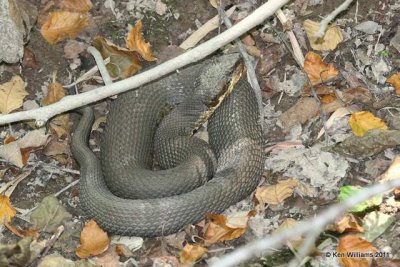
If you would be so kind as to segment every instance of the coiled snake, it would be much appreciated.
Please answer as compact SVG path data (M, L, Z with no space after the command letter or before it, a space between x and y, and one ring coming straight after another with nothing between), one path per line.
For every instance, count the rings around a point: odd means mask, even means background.
M101 146L101 162L89 148L87 142L94 116L90 108L81 109L82 116L72 139L72 151L81 169L81 179L79 183L80 204L87 216L94 219L103 229L115 234L138 236L154 236L167 235L178 231L188 224L195 223L203 219L206 212L219 213L249 195L257 186L263 170L262 135L255 95L244 77L238 80L231 93L227 95L208 121L209 143L191 136L200 121L221 96L221 90L228 87L239 57L235 54L212 58L188 67L142 87L138 90L121 94L111 105ZM151 170L155 159L162 170Z

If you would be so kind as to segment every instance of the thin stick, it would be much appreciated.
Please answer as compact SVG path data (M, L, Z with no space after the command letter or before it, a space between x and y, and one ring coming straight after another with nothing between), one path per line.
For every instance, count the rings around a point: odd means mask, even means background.
M325 34L328 24L340 13L346 9L347 9L349 5L354 1L352 0L346 0L338 7L326 17L321 21L319 30L315 35L315 37L319 38L323 38Z
M161 64L147 71L124 80L73 96L68 96L53 104L33 110L19 112L0 116L0 126L8 123L26 120L30 120L34 119L39 126L44 125L46 121L56 115L103 99L141 86L149 82L164 76L191 63L199 61L240 36L249 30L260 24L267 18L273 15L276 10L290 1L288 0L271 0L258 8L250 15L229 29L217 36L191 50L175 58Z
M112 79L109 74L107 70L103 59L99 51L94 47L91 46L87 48L87 50L90 54L91 53L95 60L100 73L102 77L105 84L108 85L112 83Z
M345 202L331 206L330 208L321 213L313 219L300 223L295 227L287 230L275 235L269 236L263 239L257 240L252 242L247 245L240 248L231 253L224 256L210 267L221 267L236 266L243 262L244 262L265 252L269 249L277 248L281 246L285 241L290 239L291 237L301 235L314 229L322 229L329 223L335 220L339 215L343 213L348 209L370 198L375 195L380 194L392 189L400 186L400 178L388 182L374 185L369 187L361 192L346 200Z
M241 55L243 59L246 66L250 84L254 92L256 97L259 110L259 117L260 125L262 126L264 125L263 110L261 90L260 86L258 82L253 64L243 44L239 38L237 38L236 40L235 38L235 43L238 47ZM222 7L219 6L219 13L221 16L227 28L231 28L233 26L230 20L226 14L225 13Z

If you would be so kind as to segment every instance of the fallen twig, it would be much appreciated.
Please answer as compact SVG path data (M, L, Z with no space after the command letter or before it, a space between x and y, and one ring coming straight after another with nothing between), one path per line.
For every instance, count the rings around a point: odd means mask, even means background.
M210 265L213 267L222 267L235 266L254 257L260 256L262 253L267 254L267 250L279 248L283 243L293 237L307 233L311 233L315 229L322 229L329 223L337 219L339 215L343 213L348 209L370 198L375 195L379 194L400 186L400 177L385 183L376 184L367 188L363 191L348 199L345 202L331 206L330 208L321 213L313 219L300 223L295 227L282 232L250 243L238 249L231 253L224 256L214 264Z
M319 30L315 35L315 37L319 38L323 38L325 34L328 24L340 13L346 9L347 9L349 5L354 1L352 0L345 0L343 3L332 12L320 22L320 26Z
M103 99L141 86L149 82L159 78L187 65L198 61L206 57L212 53L240 36L249 30L262 23L265 19L274 14L277 9L289 2L289 0L271 0L257 8L254 12L231 28L206 42L179 56L155 67L147 71L124 80L73 96L67 96L58 102L50 105L33 110L19 112L0 116L0 125L25 120L35 120L38 126L44 125L45 122L56 115Z
M239 49L241 55L243 59L246 66L250 84L253 89L254 92L256 97L259 110L259 115L260 125L262 126L264 125L263 121L264 121L263 113L264 115L263 108L261 90L260 86L258 82L252 60L250 58L244 46L239 38L238 37L235 41L235 42ZM226 14L225 13L222 7L219 6L219 13L221 16L227 28L231 28L233 26L230 20Z

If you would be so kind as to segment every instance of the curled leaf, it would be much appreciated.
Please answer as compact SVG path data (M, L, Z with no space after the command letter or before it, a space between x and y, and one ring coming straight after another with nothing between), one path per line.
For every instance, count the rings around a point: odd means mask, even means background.
M138 53L143 58L147 61L154 61L158 59L154 57L154 56L151 51L151 44L144 41L142 34L142 21L138 20L135 25L128 34L128 36L126 40L126 46L130 51L134 51Z
M334 64L327 64L323 62L321 56L317 54L312 52L308 52L306 55L304 65L304 69L313 85L315 85L326 82L332 79L337 76L339 72L338 71L333 65Z
M81 245L76 249L76 254L81 258L87 258L92 255L95 256L100 254L107 250L110 243L110 239L108 237L107 233L102 230L97 224L94 220L90 220L84 227L81 233L80 240Z
M202 246L201 245L193 244L195 245L190 244L186 244L180 254L180 263L183 264L189 264L194 262L201 258L208 250Z
M8 196L2 195L0 195L0 222L1 224L8 223L10 222L12 218L16 215L16 211L14 207L11 204Z
M75 38L82 29L88 25L88 15L80 13L75 12L63 11L57 11L50 14L46 21L41 28L41 34L50 44L54 44L65 39L70 38Z
M117 46L111 42L102 37L96 37L93 42L93 46L98 49L104 59L110 57L110 63L106 66L108 71L112 77L117 78L121 78L123 79L131 76L141 69L142 65L139 59L137 52L127 50L127 49Z

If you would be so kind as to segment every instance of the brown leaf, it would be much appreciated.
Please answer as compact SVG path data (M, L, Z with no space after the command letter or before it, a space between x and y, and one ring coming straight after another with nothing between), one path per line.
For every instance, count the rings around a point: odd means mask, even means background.
M24 49L24 54L22 62L22 66L26 68L36 69L37 68L37 64L35 55L31 49L25 46Z
M399 95L400 95L400 73L396 73L392 75L386 80L386 83L388 83L392 85L395 89L396 94Z
M95 256L100 254L107 250L110 243L110 239L108 237L107 233L102 230L97 224L94 220L89 220L84 227L81 233L80 240L80 246L76 250L76 254L81 258L87 258L90 256Z
M204 235L205 243L206 245L210 245L219 242L236 239L242 235L247 231L248 222L249 218L255 215L256 211L252 211L248 212L238 212L227 216L218 214L207 214L207 218L211 221L210 222Z
M364 232L364 230L362 226L360 226L357 220L353 214L347 213L333 224L327 226L327 230L336 232L340 233L349 232Z
M336 77L339 73L331 63L329 64L324 63L319 55L313 52L308 52L305 57L304 68L304 70L307 74L312 84L315 85L326 82Z
M104 59L110 57L110 63L106 66L108 71L112 77L117 78L123 79L131 76L141 69L142 65L139 59L137 52L127 50L127 49L117 46L111 42L102 37L96 37L92 43L95 48L98 49Z
M96 257L92 260L95 262L96 266L107 267L119 267L120 262L119 261L119 256L116 251L114 247L110 247L107 251L100 256L98 257Z
M154 56L151 51L151 47L150 43L146 43L143 38L142 33L142 21L138 20L135 25L128 34L126 41L126 46L130 51L134 51L138 53L143 58L147 61L154 61L158 60Z
M23 81L20 76L13 76L9 82L4 83L0 85L0 112L3 114L7 114L14 110L19 108L22 106L24 97L29 94L25 91L25 85Z
M310 42L311 47L315 50L322 51L327 51L334 50L337 46L337 45L343 41L343 36L340 27L336 26L331 26L327 29L325 34L323 38L316 38L315 35L319 30L320 26L320 23L309 20L304 20L303 26Z
M341 254L338 254L344 256L339 258L339 262L346 267L369 267L373 258L369 256L370 252L372 254L378 250L369 242L361 238L356 235L347 235L347 236L340 238L338 243L337 252ZM356 254L352 257L346 257L348 252ZM357 256L357 253L363 253L366 255L365 257Z
M256 190L255 196L258 201L263 204L277 205L283 202L283 200L284 200L292 195L294 190L298 185L298 180L294 179L286 179L288 180L279 181L278 184L274 185L259 187Z
M208 250L202 246L197 244L186 244L182 251L180 253L180 263L183 264L188 264L196 262L199 259L205 254L206 254Z
M66 10L76 12L82 12L80 13L88 12L93 6L93 5L90 0L62 0L58 2L58 7L63 10Z
M314 117L319 113L319 109L317 101L311 97L306 97L300 99L297 103L282 114L279 118L281 122L285 133L289 132L292 127L297 124L302 124Z
M46 97L42 100L42 104L45 106L55 103L62 99L65 95L64 89L61 84L57 82L52 82L54 83L49 84L48 88L48 92Z
M41 129L35 130L27 133L24 137L20 139L2 146L0 146L0 156L16 166L22 168L26 163L26 161L29 156L29 154L34 148L38 148L44 146L47 142L49 135L45 134L45 129L43 128Z
M63 114L57 116L50 121L50 126L52 133L54 133L59 137L66 136L68 135L70 131L69 120L69 114ZM64 89L61 84L57 82L52 82L48 87L48 92L47 96L43 99L42 104L42 105L46 106L54 103L57 102L62 99L65 95Z
M8 196L2 195L0 195L0 222L1 224L8 223L10 222L12 218L16 215L16 211L14 207L11 204Z
M19 229L12 225L8 223L5 223L5 225L7 228L9 230L14 234L19 237L23 238L24 237L32 237L36 241L39 236L39 235L38 231L33 229L27 230L23 230Z
M88 25L88 15L84 14L66 11L58 11L51 13L46 22L42 25L41 30L42 35L50 44L54 44L65 39L70 38L75 38L82 29Z
M359 102L367 104L372 102L372 95L369 89L362 87L356 87L354 88L348 88L343 91L343 97L346 102L356 101Z

